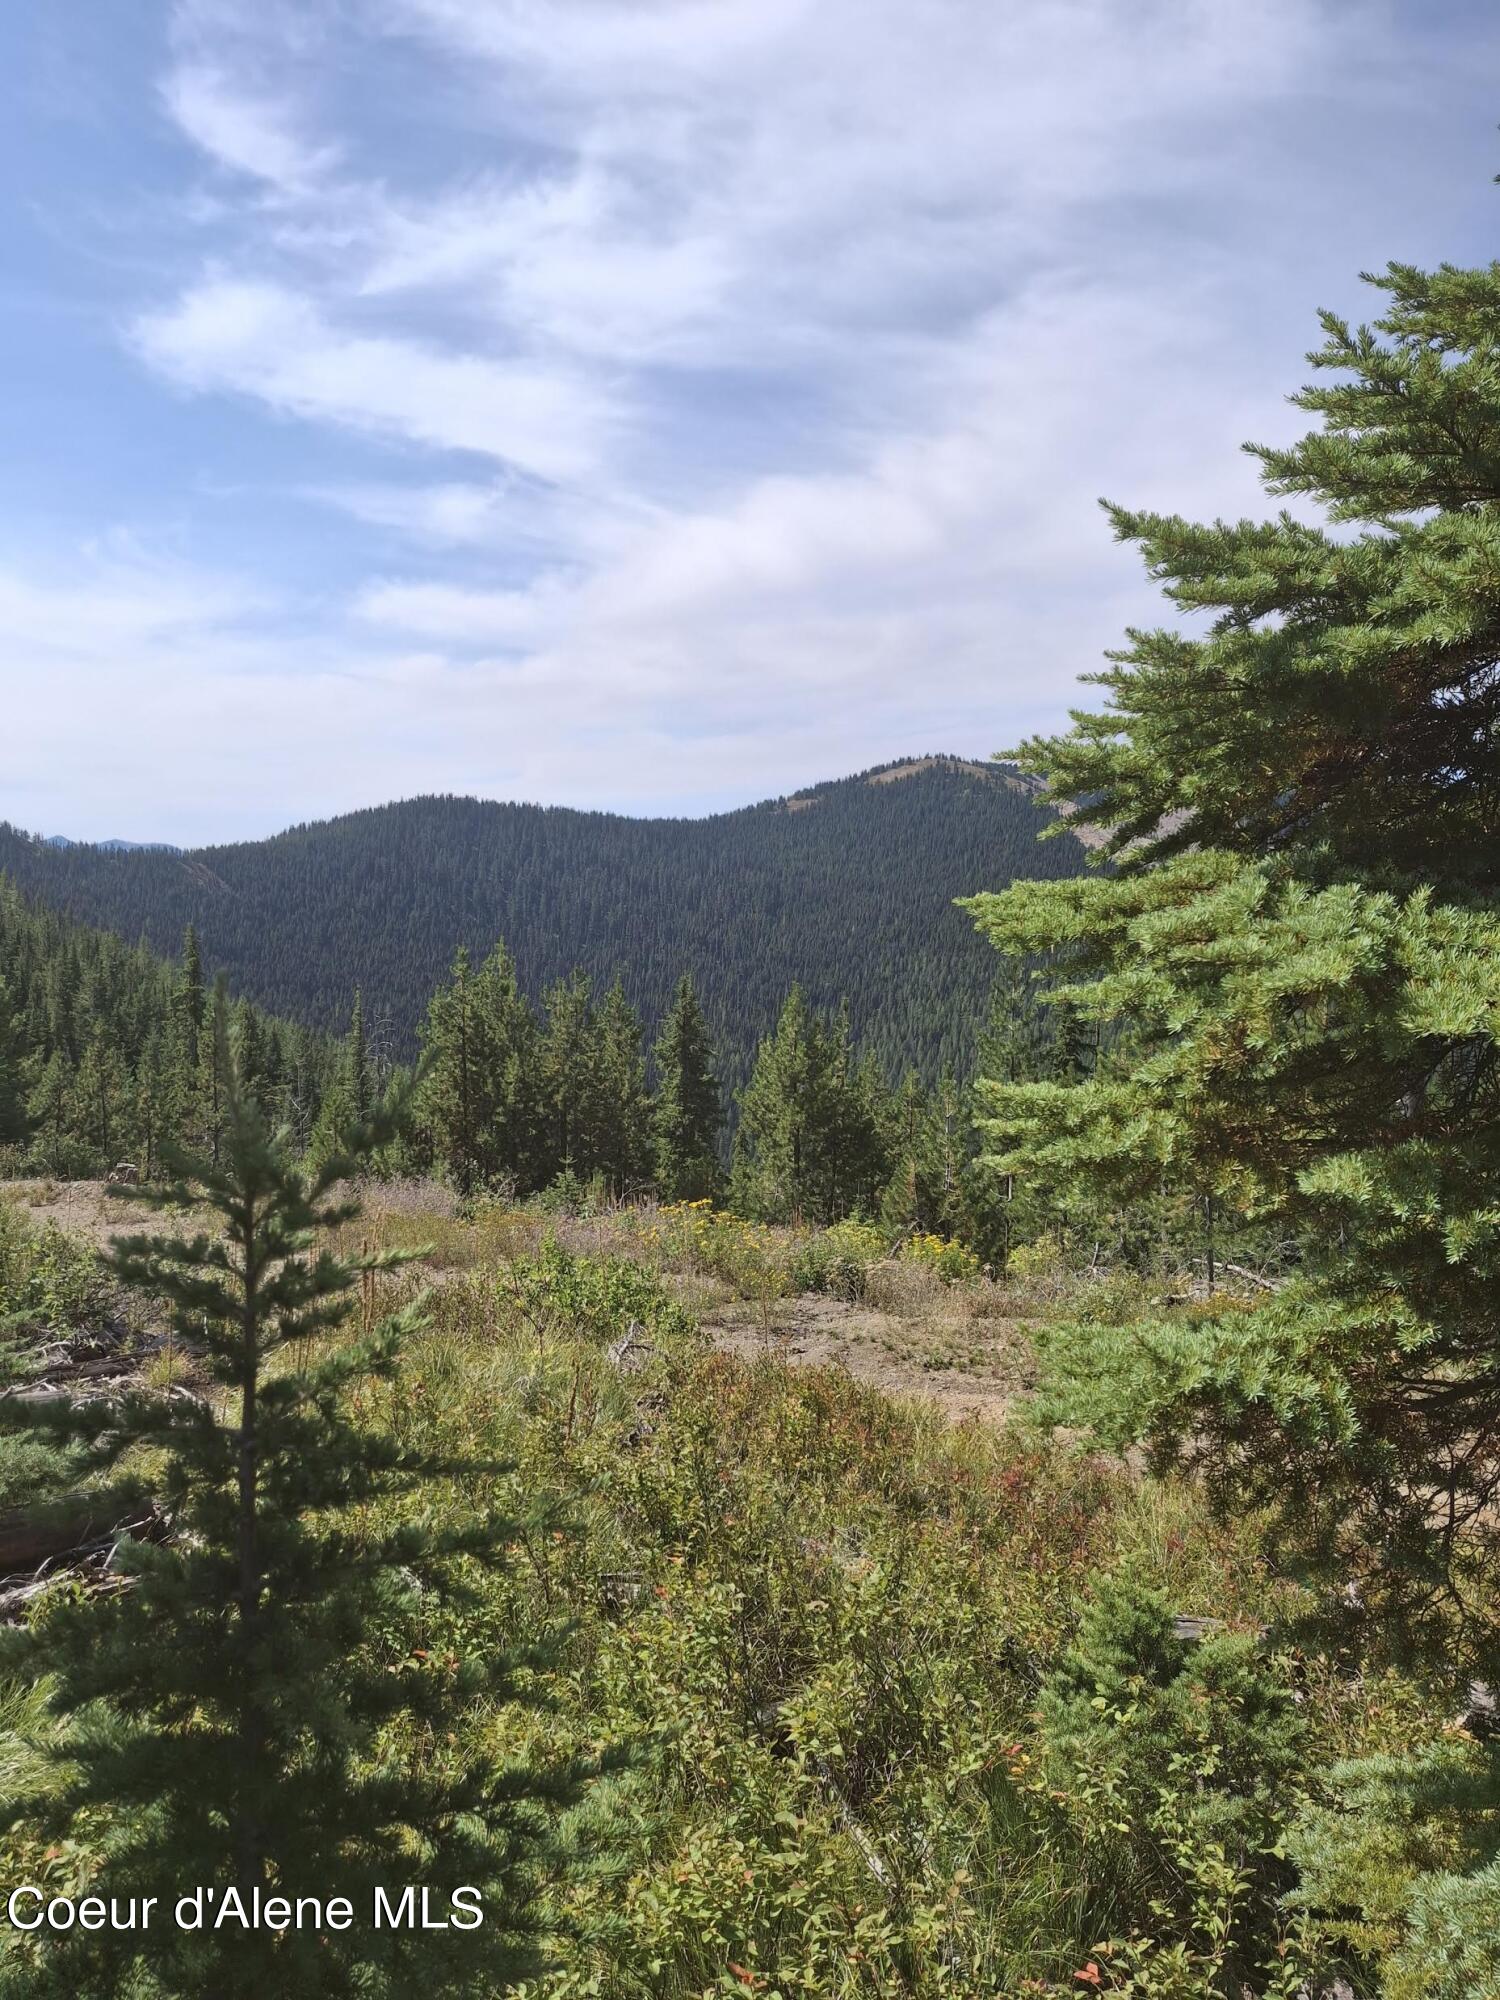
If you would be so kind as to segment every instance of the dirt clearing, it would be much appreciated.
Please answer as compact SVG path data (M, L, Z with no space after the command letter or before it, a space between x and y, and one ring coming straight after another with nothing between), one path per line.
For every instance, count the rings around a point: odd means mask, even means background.
M1027 1347L1020 1327L1015 1322L933 1318L916 1321L858 1303L810 1294L771 1301L768 1307L742 1301L716 1305L702 1311L702 1327L720 1350L749 1358L769 1355L797 1367L833 1366L889 1395L920 1398L935 1404L953 1421L999 1422L1027 1384Z

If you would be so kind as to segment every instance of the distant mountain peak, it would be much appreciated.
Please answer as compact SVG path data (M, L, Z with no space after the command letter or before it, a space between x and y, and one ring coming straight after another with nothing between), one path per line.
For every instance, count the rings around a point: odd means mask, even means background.
M961 771L988 776L1002 775L996 765L952 756L933 754L877 768L865 774L865 782L872 785L884 784L918 775L932 769L953 772Z
M92 842L80 842L69 837L56 834L45 838L43 845L57 849L72 849L90 846L107 853L133 853L137 852L179 854L184 851L178 846L164 842L144 842L113 838Z

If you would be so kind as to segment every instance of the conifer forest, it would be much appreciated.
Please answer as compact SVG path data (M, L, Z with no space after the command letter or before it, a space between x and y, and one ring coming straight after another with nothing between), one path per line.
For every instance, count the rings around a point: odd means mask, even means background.
M1185 449L1113 468L1119 494L1074 522L1115 558L1079 708L1021 700L997 753L894 756L751 805L650 815L420 792L358 810L313 720L289 765L328 785L328 812L267 836L132 843L31 826L20 779L0 830L0 1999L845 2000L1500 2000L1500 263L1433 259L1365 276L1363 317L1328 309L1287 403L1242 390L1273 431L1215 486ZM732 631L771 649L758 612L841 541L855 476L828 470L822 515L786 472L659 545L660 509L586 493L594 462L566 429L536 467L426 493L412 547L542 546L582 509L595 577L366 583L360 628L475 629L519 733L542 670L588 677L579 621L605 616L621 714L673 655L638 638L661 600L690 633L726 527L757 544ZM315 368L334 322L250 284L131 334L140 368L174 366L182 410L222 381L292 425L384 395L334 487L277 492L394 537L409 505L359 455L434 450L428 395L459 351L349 329ZM505 130L550 145L594 59L657 135L673 187L704 135L661 98L674 56L606 0L557 15L414 4L369 52L361 7L282 21L310 70L394 83L383 116L424 122L422 35L536 84ZM161 110L224 180L193 226L219 229L234 175L258 190L246 222L287 258L362 257L387 187L273 112L268 67L230 117L226 66L272 29L218 4L177 8ZM614 124L576 183L470 174L438 226L411 192L363 286L372 327L405 286L478 287L495 214L529 246L498 292L552 341L572 298L555 262L605 194ZM640 215L611 207L610 316L569 323L570 353L639 339L665 376L723 274L711 257L626 269ZM327 639L337 717L396 692L480 729L430 640L364 681ZM464 424L561 422L515 355L464 364ZM966 455L949 437L935 459L889 444L881 477L930 483L951 542ZM749 92L761 33L725 0L700 60ZM692 740L705 771L743 721L745 659L722 626L725 704ZM108 647L133 643L135 549L121 536L100 602ZM932 543L885 500L862 528L894 571ZM1038 528L1026 603L1065 595L1056 550ZM236 729L282 670L245 651ZM778 294L775 320L807 367L813 328ZM1233 519L1198 503L1236 475L1254 496ZM963 644L957 607L930 605L932 647ZM859 683L904 718L877 647ZM453 93L455 161L485 99ZM925 258L947 228L936 182L921 222ZM1015 411L1056 391L1038 350ZM163 554L150 572L172 594L197 587ZM673 36L705 33L702 10L670 7ZM142 628L169 654L182 610ZM276 363L243 358L270 324Z

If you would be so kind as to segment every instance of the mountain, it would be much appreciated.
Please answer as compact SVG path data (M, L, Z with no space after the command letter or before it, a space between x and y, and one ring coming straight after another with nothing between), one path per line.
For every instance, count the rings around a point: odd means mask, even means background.
M138 842L115 838L110 838L94 843L88 843L107 853L131 853L138 852L179 854L184 850L170 843L160 842ZM72 849L84 844L62 835L47 836L43 843L47 847L55 849Z
M410 1049L427 1001L461 941L477 956L504 937L533 996L578 964L600 982L621 971L631 999L650 1025L664 1012L679 973L691 970L734 1080L795 979L820 1008L848 1001L857 1036L894 1071L912 1063L927 1075L968 1060L993 971L993 955L952 899L1023 876L1054 878L1081 872L1084 851L1071 834L1038 843L1044 820L1024 779L1000 766L923 756L707 819L655 819L454 797L424 797L296 827L267 840L172 853L55 846L0 825L0 869L29 894L70 916L174 953L189 922L196 927L208 965L227 969L234 987L269 1009L323 1029L343 1026L357 985L370 1015L386 1016L398 1047Z

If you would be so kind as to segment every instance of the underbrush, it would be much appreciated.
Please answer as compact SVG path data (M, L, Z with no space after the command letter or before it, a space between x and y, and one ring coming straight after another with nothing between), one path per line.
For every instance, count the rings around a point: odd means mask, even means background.
M762 1304L810 1292L863 1301L892 1312L927 1313L939 1304L948 1316L1008 1316L1028 1311L1036 1292L1025 1282L992 1280L971 1248L930 1234L893 1233L856 1218L827 1227L756 1224L702 1201L678 1204L600 1203L579 1214L538 1202L521 1204L497 1198L460 1202L434 1183L406 1182L369 1186L365 1216L342 1237L342 1247L422 1247L432 1268L445 1271L492 1267L496 1262L534 1254L553 1241L575 1254L628 1259L658 1273L722 1287L722 1295Z
M373 1248L437 1239L431 1266L371 1277L366 1320L440 1277L400 1381L361 1389L358 1417L437 1462L487 1468L428 1489L423 1507L458 1524L478 1504L524 1521L502 1569L461 1558L466 1592L359 1642L376 1669L419 1676L561 1632L544 1710L474 1710L465 1749L535 1768L620 1750L627 1761L567 1817L571 1863L543 1886L556 1922L558 1967L525 2000L701 2000L727 1994L861 2000L1001 2000L1088 1992L1177 2000L1290 2000L1334 1987L1366 2000L1381 1992L1365 1961L1391 1940L1347 1920L1336 1931L1298 1901L1299 1853L1329 1881L1336 1768L1353 1758L1480 1755L1408 1681L1345 1678L1284 1642L1302 1601L1259 1553L1259 1523L1216 1524L1198 1490L1024 1429L950 1424L927 1405L894 1401L839 1374L712 1352L683 1303L681 1275L857 1288L866 1300L967 1298L975 1312L1037 1310L1038 1294L938 1266L945 1246L902 1253L859 1223L828 1232L760 1231L695 1208L552 1219L497 1203L464 1215L415 1199L368 1214L348 1232ZM78 1283L93 1263L0 1207L0 1268L11 1299ZM1154 1302L1134 1279L1091 1279L1085 1309L1119 1328ZM0 1870L54 1869L17 1828L0 1835Z
M96 1321L109 1307L111 1291L90 1249L50 1220L38 1229L17 1203L0 1197L0 1325L18 1334L41 1329L66 1329Z
M381 1398L369 1417L435 1452L509 1463L487 1494L501 1508L551 1492L570 1519L518 1543L509 1575L474 1573L474 1604L415 1642L424 1663L563 1623L571 1628L551 1715L502 1748L532 1761L626 1745L631 1768L595 1788L569 1825L581 1870L555 1885L563 1964L534 1999L680 2000L710 1994L992 1996L1095 1991L1161 1996L1293 1996L1333 1960L1282 1899L1293 1881L1284 1841L1324 1762L1370 1742L1369 1702L1256 1636L1294 1608L1296 1593L1254 1554L1253 1528L1217 1529L1187 1484L1142 1481L1119 1463L976 1426L951 1427L925 1407L895 1403L836 1374L738 1362L706 1350L672 1288L632 1258L580 1256L555 1241L500 1273L475 1267L440 1287L406 1387ZM1202 1641L1178 1636L1173 1614L1201 1620Z

